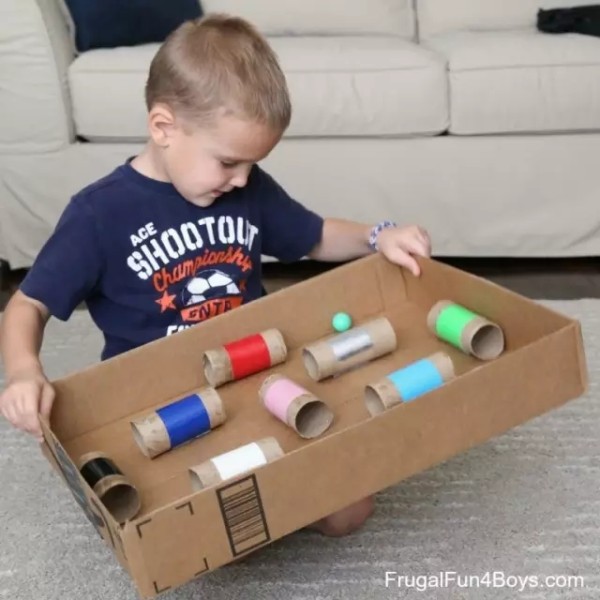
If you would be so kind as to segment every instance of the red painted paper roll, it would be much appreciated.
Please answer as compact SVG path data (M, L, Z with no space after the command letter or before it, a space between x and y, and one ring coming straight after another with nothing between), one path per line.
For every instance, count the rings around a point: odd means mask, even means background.
M284 362L287 356L287 348L283 337L278 329L271 329L249 336L224 345L220 348L205 351L203 358L205 377L211 386L216 387L233 380L238 380Z

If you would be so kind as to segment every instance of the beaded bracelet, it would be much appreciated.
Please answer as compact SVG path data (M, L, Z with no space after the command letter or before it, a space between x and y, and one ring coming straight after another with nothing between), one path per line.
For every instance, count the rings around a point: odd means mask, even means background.
M374 251L378 251L377 239L380 232L385 229L397 227L397 225L394 221L385 220L375 225L372 229L369 238L369 244L370 248Z

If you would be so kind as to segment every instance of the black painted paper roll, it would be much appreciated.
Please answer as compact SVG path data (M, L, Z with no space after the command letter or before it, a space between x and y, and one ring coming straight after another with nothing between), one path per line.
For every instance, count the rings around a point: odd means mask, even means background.
M131 519L139 512L141 505L139 494L135 487L123 474L113 461L106 454L99 452L90 452L81 456L78 462L78 467L82 476L117 522L122 523Z

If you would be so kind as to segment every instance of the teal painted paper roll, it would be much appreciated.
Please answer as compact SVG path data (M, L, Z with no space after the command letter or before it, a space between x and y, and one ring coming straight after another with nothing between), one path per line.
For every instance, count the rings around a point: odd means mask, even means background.
M408 403L437 388L455 377L454 367L452 361L448 355L442 352L438 352L426 358L414 362L389 374L385 377L365 387L365 404L370 414L374 416L401 403Z
M481 360L490 360L496 358L503 352L505 343L503 331L497 324L463 306L447 300L443 300L435 304L430 311L427 318L428 327L438 338Z
M444 381L442 376L435 364L430 359L422 359L410 365L394 372L387 376L389 380L393 383L400 396L405 403L413 400L426 393L443 385Z

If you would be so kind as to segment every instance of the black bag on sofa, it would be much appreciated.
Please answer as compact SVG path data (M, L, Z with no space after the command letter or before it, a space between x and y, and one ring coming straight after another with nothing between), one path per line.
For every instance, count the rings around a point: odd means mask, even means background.
M537 20L537 26L539 30L548 33L577 33L590 35L600 37L600 5L590 5L561 9L539 10Z

